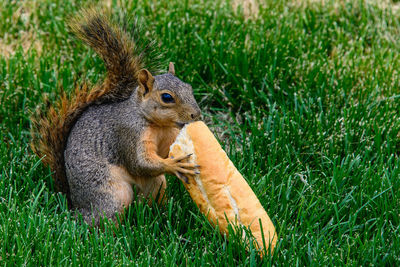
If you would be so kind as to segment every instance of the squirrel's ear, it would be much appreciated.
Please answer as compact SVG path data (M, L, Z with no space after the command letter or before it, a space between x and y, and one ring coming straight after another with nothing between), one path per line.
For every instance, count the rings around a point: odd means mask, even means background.
M171 61L169 64L169 68L168 73L169 73L175 76L175 70L174 65Z
M147 93L151 92L153 88L154 78L150 72L146 69L141 69L138 75L139 87L139 92L141 96L145 96Z

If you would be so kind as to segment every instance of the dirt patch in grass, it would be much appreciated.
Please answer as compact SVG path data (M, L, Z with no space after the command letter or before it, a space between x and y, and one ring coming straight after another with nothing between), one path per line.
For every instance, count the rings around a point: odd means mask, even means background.
M336 1L328 0L294 0L290 3L299 6L305 6L315 4L328 5L332 5L332 3L334 7L337 7L345 4L351 2L355 2L352 0L340 0ZM367 4L370 4L375 5L381 8L391 8L394 10L398 10L400 7L400 2L396 2L392 0L367 0L363 1Z
M255 0L233 0L232 2L232 6L234 10L239 10L237 9L242 8L243 10L243 14L246 19L253 17L258 15L259 11L259 2Z
M11 25L17 25L22 23L23 27L16 33L10 33L6 32L0 39L0 54L6 57L9 57L14 54L16 50L21 46L23 51L25 53L30 49L35 49L39 55L42 51L42 44L38 37L38 36L34 27L38 24L38 20L37 16L32 12L40 7L38 5L40 1L27 0L25 1L21 1L20 5L13 13L11 20Z
M242 9L244 17L247 19L258 16L260 6L264 2L257 0L232 0L232 9L237 10ZM306 7L310 5L320 4L321 5L330 5L336 9L341 6L349 2L352 2L352 0L341 0L337 1L327 0L295 0L291 1L288 1L288 6ZM366 0L365 3L375 5L381 8L390 8L394 11L397 11L400 7L400 2L395 2L392 0ZM110 0L103 1L110 7Z
M41 54L42 50L42 44L38 39L36 33L32 31L20 31L18 35L18 38L8 38L7 34L4 38L0 38L0 54L8 58L9 57L15 54L15 51L21 46L24 53L25 53L30 49L32 48L36 50L39 55Z

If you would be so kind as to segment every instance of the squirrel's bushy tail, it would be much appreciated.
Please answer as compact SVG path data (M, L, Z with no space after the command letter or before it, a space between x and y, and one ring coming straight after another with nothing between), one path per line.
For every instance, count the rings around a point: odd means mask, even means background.
M146 42L139 44L135 43L133 39L135 33L140 39L140 34L137 28L132 27L130 33L110 22L109 18L93 9L83 11L70 22L70 26L73 32L83 41L95 50L104 60L107 71L107 75L102 83L92 88L85 84L76 88L75 92L69 95L63 92L59 101L53 105L48 104L47 109L36 112L32 119L32 139L31 148L54 173L54 178L56 189L66 194L69 200L69 188L65 170L64 151L69 133L76 121L89 105L116 102L127 99L132 93L136 86L138 73L149 60L155 60L149 65L157 66L153 63L158 60L153 43Z
M125 31L111 23L109 18L93 9L81 11L80 15L71 20L69 25L76 36L96 51L104 60L107 71L106 84L111 87L108 93L110 97L124 98L131 93L132 87L136 84L138 72L144 67L143 58L143 53L137 53L136 48L131 36Z

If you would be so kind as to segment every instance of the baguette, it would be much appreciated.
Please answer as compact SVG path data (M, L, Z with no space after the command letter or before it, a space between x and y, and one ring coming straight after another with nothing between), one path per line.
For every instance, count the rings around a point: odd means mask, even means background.
M208 128L203 122L199 121L187 125L181 130L175 141L170 148L169 156L174 158L189 154L193 154L188 162L194 163L200 166L200 174L197 174L193 177L188 177L188 183L183 183L200 210L208 219L214 225L218 225L221 232L228 235L228 225L232 224L233 228L244 227L250 230L255 239L256 248L260 250L260 255L263 256L264 248L272 252L275 246L277 238L274 226L266 212L252 190L243 177L235 167L226 154L214 136ZM260 221L262 224L262 229L260 226Z

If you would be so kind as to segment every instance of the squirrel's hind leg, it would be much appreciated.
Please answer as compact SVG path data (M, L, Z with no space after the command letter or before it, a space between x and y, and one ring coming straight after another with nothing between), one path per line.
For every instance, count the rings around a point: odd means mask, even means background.
M82 207L78 208L78 210L86 222L91 225L98 225L101 217L106 217L110 219L116 220L117 216L123 216L124 211L132 202L135 196L132 186L135 187L137 196L147 202L151 205L155 200L159 204L164 204L165 200L166 180L165 175L161 175L154 177L133 177L123 166L109 165L108 167L109 173L108 182L102 185L100 190L96 190L96 193L92 192L89 194L94 196L90 202L90 206Z
M154 177L143 177L133 176L129 173L125 167L121 166L111 165L110 168L111 181L113 181L113 191L115 194L117 199L119 199L126 208L133 200L133 192L132 187L129 193L126 189L126 184L135 187L136 191L136 195L147 200L150 205L153 201L157 201L159 204L163 202L165 197L166 181L165 175L161 175Z
M138 190L138 194L142 197L147 200L149 205L150 205L155 201L159 204L165 204L165 192L167 184L166 185L166 180L165 175L159 175L159 176L148 178L150 177L137 178L136 182L135 180L135 185Z
M123 213L124 209L128 207L133 200L133 191L129 174L124 169L114 165L93 160L88 164L84 164L88 162L80 162L71 167L70 164L66 164L67 175L70 183L72 204L82 216L85 221L91 225L98 225L101 217L105 217L114 220Z
M160 175L155 177L134 177L127 171L125 167L97 161L92 159L90 164L74 164L72 168L69 163L67 166L67 175L69 178L71 189L71 197L73 204L86 222L91 225L98 225L101 217L105 217L111 219L116 220L117 216L122 216L124 209L128 207L134 199L134 192L133 187L135 187L137 195L145 199L150 205L155 199L159 203L164 203L165 199L166 180L164 175ZM87 170L90 165L91 170ZM86 172L82 173L83 169ZM84 167L79 165L86 165Z

